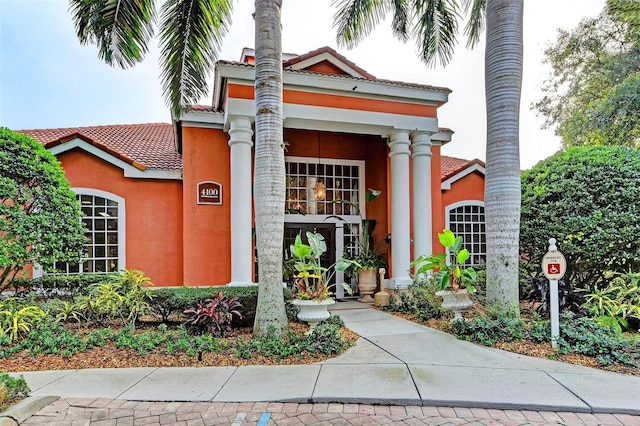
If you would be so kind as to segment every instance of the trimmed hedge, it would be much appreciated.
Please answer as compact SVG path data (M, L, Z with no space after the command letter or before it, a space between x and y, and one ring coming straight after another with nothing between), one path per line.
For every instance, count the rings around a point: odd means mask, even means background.
M234 319L233 326L252 326L254 322L258 296L258 286L237 287L231 286L218 286L214 287L171 287L152 289L152 312L160 317L163 322L167 322L172 314L180 314L186 309L197 306L198 303L213 297L220 291L228 298L237 297L242 305L240 311L242 314L242 319ZM284 289L285 295L285 301L291 298L289 289Z
M79 295L88 293L90 286L94 284L107 282L114 279L117 274L79 274L77 275L47 275L37 278L16 278L11 281L11 288L16 291L16 296L23 296L33 292L37 293L38 297L48 299L53 297L62 296L74 298Z

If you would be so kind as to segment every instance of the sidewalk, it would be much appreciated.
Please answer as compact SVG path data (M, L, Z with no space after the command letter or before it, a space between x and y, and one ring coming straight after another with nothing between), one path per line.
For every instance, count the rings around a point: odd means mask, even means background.
M311 403L336 407L400 406L407 413L421 407L431 414L434 407L454 407L458 410L473 408L483 410L517 410L521 412L543 412L627 414L624 424L640 423L640 387L640 377L628 376L521 355L479 346L374 309L350 309L350 303L339 303L336 310L344 320L347 327L361 335L355 347L338 357L313 365L179 368L148 368L29 372L22 373L32 390L33 397L55 395L64 398L59 404L69 404L79 398L85 408L97 400L117 404L123 401L201 402L251 404L262 402L293 403L305 407Z

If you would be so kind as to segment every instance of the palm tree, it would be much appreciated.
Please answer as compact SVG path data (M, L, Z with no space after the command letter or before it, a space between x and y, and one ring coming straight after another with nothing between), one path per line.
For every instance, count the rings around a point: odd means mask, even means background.
M260 276L258 305L260 312L256 312L254 335L266 336L270 328L275 328L279 335L286 335L287 323L282 287L282 253L284 229L285 187L285 170L282 107L283 103L282 90L283 81L280 12L282 0L256 0L255 27L255 45L256 49L255 66L255 84L256 118L254 188L256 232Z
M281 0L256 0L256 62L255 96L256 100L256 196L258 201L255 205L261 276L255 330L264 335L272 325L279 335L285 335L287 325L282 288L282 246L284 214L284 166L282 124L282 80L280 12ZM207 77L214 68L231 16L233 0L166 0L162 6L160 16L161 76L165 98L175 116L180 117L183 107L195 103L208 92ZM84 44L91 43L97 45L100 58L110 65L126 68L143 60L156 28L156 0L70 0L70 8L80 42Z
M521 88L522 62L523 0L414 0L333 0L338 7L334 24L337 29L338 44L353 47L371 32L388 13L392 14L392 29L395 36L404 41L414 38L420 50L421 58L427 65L433 66L438 62L445 66L453 56L461 12L467 13L469 18L465 28L468 48L477 45L486 20L487 31L485 61L485 82L487 109L487 125L485 195L485 213L487 229L487 302L500 311L519 313L518 280L520 199L519 138L519 108Z

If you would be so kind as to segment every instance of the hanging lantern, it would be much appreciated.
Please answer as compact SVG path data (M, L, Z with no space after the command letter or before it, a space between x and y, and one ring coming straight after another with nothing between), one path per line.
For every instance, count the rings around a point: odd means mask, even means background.
M326 188L322 180L318 179L315 184L313 188L315 199L318 201L322 201L325 199L326 193Z

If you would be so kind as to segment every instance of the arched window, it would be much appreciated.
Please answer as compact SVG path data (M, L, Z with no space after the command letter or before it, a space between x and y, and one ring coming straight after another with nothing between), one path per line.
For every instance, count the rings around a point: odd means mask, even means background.
M86 229L86 239L82 261L78 264L57 264L55 269L64 274L101 273L116 272L125 268L125 202L123 198L107 192L88 188L72 188L78 199L83 213L82 221Z
M446 210L447 226L455 235L463 237L463 247L469 250L471 256L467 263L471 265L483 265L486 261L486 240L485 221L484 202L473 200L466 200L448 206Z

